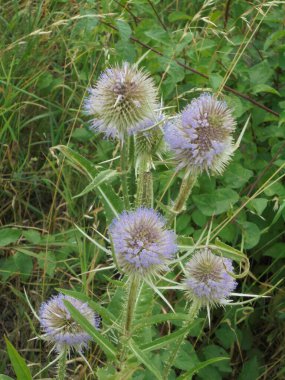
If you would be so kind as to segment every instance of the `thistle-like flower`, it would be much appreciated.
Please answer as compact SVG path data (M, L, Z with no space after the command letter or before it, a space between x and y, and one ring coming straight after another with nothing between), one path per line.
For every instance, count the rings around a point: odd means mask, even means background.
M152 209L144 208L140 208L134 211L124 212L116 219L113 222L109 229L113 241L115 254L119 265L126 274L133 275L145 276L154 275L168 268L168 264L177 250L176 237L174 232L166 229L166 222L160 215Z
M153 81L148 74L134 66L124 62L123 65L109 68L102 73L94 88L89 89L89 96L85 102L85 109L88 115L95 116L91 128L104 133L107 137L123 139L125 134L132 134L144 127L139 123L146 118L152 118L154 111L157 107L157 91Z
M235 128L235 122L233 118L231 110L224 101L220 101L214 96L208 93L204 93L189 104L174 121L168 124L165 129L165 138L171 150L174 152L179 168L187 168L191 174L199 174L204 171L216 174L221 174L234 151L232 134Z
M69 312L64 304L64 300L69 301L93 326L99 329L99 317L88 305L88 304L69 296L61 294L51 297L47 302L42 304L39 311L40 324L44 333L43 338L48 341L54 344L54 346L57 352L61 352L65 349L69 350L74 350L81 352L83 348L87 346L87 344L91 339L90 335L84 331L80 325L75 321L74 321Z
M228 298L236 287L237 283L230 273L233 273L233 269L232 260L218 256L212 253L210 249L206 248L205 249L197 251L186 265L185 278L183 284L184 289L185 289L190 300L196 302L201 307L208 307L217 305L226 304Z

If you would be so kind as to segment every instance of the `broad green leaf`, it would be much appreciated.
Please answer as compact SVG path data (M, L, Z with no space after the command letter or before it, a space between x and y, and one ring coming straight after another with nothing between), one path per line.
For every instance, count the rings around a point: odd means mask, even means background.
M30 243L37 244L41 242L41 235L38 230L30 229L28 230L23 231L23 235Z
M257 215L261 216L263 212L267 206L268 202L268 199L264 198L254 198L256 199L252 199L247 205L247 208L254 210L257 214Z
M10 228L3 228L5 229L0 229L0 247L3 247L16 242L20 237L22 233L22 231L18 229Z
M134 341L130 341L129 346L131 350L139 361L140 362L143 364L155 375L156 379L161 380L163 380L160 370L155 367L152 363L152 361L150 357L146 354L136 345Z
M262 92L271 93L280 97L281 95L277 90L270 86L266 84L258 84L254 86L253 86L252 90L253 94L257 94Z
M202 194L193 195L193 200L195 204L202 213L207 216L218 215L226 211L232 207L239 199L238 193L233 190L229 188L222 189L218 189L212 193Z
M260 239L261 232L256 224L255 224L251 222L243 222L242 225L242 232L244 236L245 247L246 249L250 249L256 246L258 243Z
M285 37L285 30L280 30L273 33L270 33L265 41L263 49L266 50L276 41L281 38Z
M71 315L74 319L96 342L108 357L112 359L116 359L117 352L115 346L98 330L69 302L65 300L64 303Z
M200 370L212 364L225 360L229 360L229 357L215 357L217 358L209 359L198 364L193 368L188 371L182 375L177 378L177 380L191 380L194 375L198 373L199 373Z
M33 260L30 256L26 256L26 255L20 252L16 252L13 256L14 261L16 265L18 271L22 279L27 280L31 274L33 269Z
M121 39L125 42L130 38L132 31L132 30L128 23L125 21L121 19L117 19L115 22L116 27L118 28Z
M226 170L222 179L223 183L224 183L231 188L235 189L236 188L240 188L245 185L248 181L253 175L253 171L247 169L242 166L241 164L237 163L231 163Z
M0 375L0 380L15 380L10 377L2 374L1 374Z
M32 380L32 376L30 370L26 364L24 360L9 340L5 337L5 340L8 354L14 370L16 374L17 380Z

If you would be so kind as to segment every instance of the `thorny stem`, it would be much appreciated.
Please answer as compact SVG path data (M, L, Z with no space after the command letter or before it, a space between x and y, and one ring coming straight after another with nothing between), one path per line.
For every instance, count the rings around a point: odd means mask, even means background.
M149 159L146 155L146 157L140 157L140 161L138 170L137 189L137 193L136 206L138 207L143 206L148 208L152 208L153 206L153 180L150 165Z
M65 347L60 356L58 363L58 368L56 380L64 380L65 378L66 369L67 355L67 347Z
M189 172L186 172L182 181L180 188L179 193L172 208L170 209L168 219L168 223L169 227L171 226L176 216L182 211L187 200L196 181L197 177L194 175L190 175Z
M167 379L168 377L169 372L176 358L180 348L182 344L187 337L192 324L198 315L199 309L200 309L199 305L195 302L192 302L191 306L189 310L189 319L183 324L182 328L188 327L186 332L180 337L178 338L177 343L173 350L172 351L169 359L164 370L163 377L163 379Z
M125 136L123 140L124 141L121 141L120 153L121 173L121 181L123 194L124 202L124 206L127 211L130 207L129 197L128 190L128 179L127 175L128 165L128 136Z

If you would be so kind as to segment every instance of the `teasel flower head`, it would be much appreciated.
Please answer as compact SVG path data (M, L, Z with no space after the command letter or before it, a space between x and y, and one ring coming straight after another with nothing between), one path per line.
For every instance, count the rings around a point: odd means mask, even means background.
M165 138L170 148L174 153L179 168L185 167L192 174L198 175L204 171L213 174L221 174L229 161L233 153L233 133L236 124L231 110L224 101L219 100L213 95L204 92L202 95L195 99L171 122L165 127Z
M152 118L154 112L157 107L157 90L153 81L148 74L135 66L125 62L120 66L118 65L112 68L106 69L99 78L94 88L89 89L89 96L85 102L85 110L87 114L94 116L91 128L104 133L106 137L123 139L126 134L132 134L143 128L142 121L147 118Z
M234 269L231 261L232 260L215 255L208 247L203 249L199 250L192 256L185 269L185 278L183 282L183 287L189 299L197 304L201 307L207 307L207 308L218 305L226 304L228 299L233 291L236 287L237 283L234 278L230 273L233 273Z
M72 318L64 303L65 300L71 303L94 327L99 328L100 320L97 314L85 303L70 296L59 294L52 297L46 302L41 305L39 313L40 324L44 333L43 339L53 344L56 351L60 353L67 348L67 351L73 350L80 352L87 346L88 342L92 339L90 335L84 331L80 325Z
M130 275L146 277L158 274L163 271L168 269L168 265L177 250L176 240L176 236L174 232L166 229L166 223L162 216L152 209L146 208L139 208L134 211L123 212L119 217L114 220L109 229L112 240L117 261L123 272Z

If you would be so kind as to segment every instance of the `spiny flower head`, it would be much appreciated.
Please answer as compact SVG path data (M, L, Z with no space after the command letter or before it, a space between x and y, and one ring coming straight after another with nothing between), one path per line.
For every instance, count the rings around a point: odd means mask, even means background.
M65 300L70 302L94 327L99 328L99 317L88 305L88 304L69 296L61 294L52 297L46 302L41 305L39 313L40 323L44 333L43 338L55 345L55 349L60 353L65 347L69 350L72 349L80 352L87 344L91 338L89 334L85 332L82 328L71 316L64 303Z
M92 128L104 133L107 137L123 139L125 134L132 134L144 127L139 123L146 118L151 118L157 106L157 91L153 81L148 74L139 69L134 65L123 63L124 65L106 69L101 75L94 88L89 89L89 96L85 102L85 109L88 115L96 116L92 124Z
M233 118L231 110L224 101L220 101L215 96L205 93L193 100L172 123L169 123L165 129L165 138L171 150L174 152L179 168L185 167L193 174L199 174L204 171L219 174L223 171L230 158L233 153L233 139L232 134L235 128L235 122Z
M154 275L163 270L167 269L167 265L177 250L176 237L174 232L166 229L165 220L156 212L152 209L144 208L140 208L134 211L124 212L116 219L113 222L109 229L113 241L115 254L119 265L125 273L142 276Z
M197 302L201 306L212 306L222 304L230 295L232 291L236 288L237 284L234 278L229 273L233 273L233 269L232 260L218 256L212 253L210 249L206 248L205 249L199 250L195 253L187 264L185 270L186 268L185 278L183 284L184 287L190 300Z

